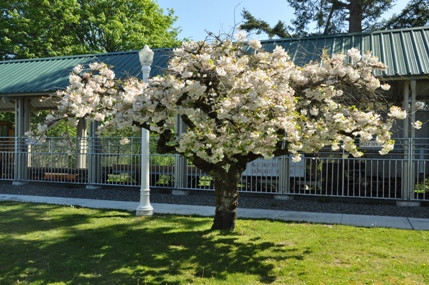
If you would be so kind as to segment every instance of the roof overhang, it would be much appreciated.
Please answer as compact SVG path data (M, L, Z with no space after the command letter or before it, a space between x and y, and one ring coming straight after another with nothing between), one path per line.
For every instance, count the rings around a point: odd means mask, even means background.
M261 41L265 50L272 50L278 45L283 47L289 54L292 60L298 65L303 65L311 61L319 60L323 50L329 54L340 53L347 53L347 49L356 48L363 52L370 51L389 67L386 71L377 75L382 81L429 80L429 27L414 28L371 32L320 36L313 37L281 39ZM50 95L57 90L64 89L68 84L68 77L74 66L81 64L88 64L95 61L104 62L113 68L117 77L122 78L129 76L140 76L141 68L138 56L138 51L130 51L91 55L82 55L35 59L16 60L0 62L0 97L12 99L17 96L29 97L35 109L42 110L55 107L54 103L41 102L37 104L35 98ZM172 53L172 49L154 49L155 53L150 76L162 75L167 66ZM13 104L5 104L0 99L0 112L5 110L14 111Z
M57 106L58 99L51 97L52 93L48 94L44 94L40 93L40 94L29 93L27 94L18 94L20 95L14 94L13 95L7 94L0 94L0 112L15 112L15 103L17 98L22 97L26 97L30 104L30 108L33 113L35 113L46 110L51 110L56 108Z

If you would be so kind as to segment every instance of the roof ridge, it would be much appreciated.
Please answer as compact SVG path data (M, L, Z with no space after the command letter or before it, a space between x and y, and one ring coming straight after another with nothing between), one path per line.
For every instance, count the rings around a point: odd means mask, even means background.
M421 27L414 27L397 29L387 30L366 31L364 32L344 33L334 34L310 36L297 37L285 38L271 39L265 40L261 40L261 44L266 44L284 41L296 41L313 39L324 38L328 38L343 37L352 36L377 34L381 34L385 33L385 34L401 32L405 32L415 30L424 30L429 29L429 26L423 26Z
M23 62L27 62L32 61L30 62L45 61L52 61L69 59L78 58L96 58L105 56L118 55L128 54L135 53L131 51L127 51L125 52L114 52L95 54L90 54L72 55L60 56L52 57L34 58L20 59L5 61L0 61L0 63L10 63Z
M81 58L96 58L108 56L113 56L131 54L138 53L138 50L133 50L129 51L109 52L102 53L73 55L58 56L52 57L33 58L19 59L15 59L3 61L0 61L0 64L9 64L23 62L31 62L52 61L63 60ZM156 52L161 52L171 50L171 48L154 48L153 51Z

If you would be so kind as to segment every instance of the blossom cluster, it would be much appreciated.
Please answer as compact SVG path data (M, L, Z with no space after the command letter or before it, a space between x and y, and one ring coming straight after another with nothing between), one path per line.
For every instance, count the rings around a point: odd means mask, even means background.
M264 51L259 40L249 40L241 33L236 43L230 40L207 42L184 42L181 47L175 49L164 76L150 79L148 83L132 78L117 80L113 71L103 63L93 63L89 67L77 66L71 73L69 86L55 95L60 99L57 111L50 116L48 122L39 128L39 135L43 133L49 124L58 119L68 119L71 124L76 124L76 117L101 122L100 131L105 130L111 131L131 126L147 128L160 135L172 133L164 143L175 147L175 152L190 157L198 157L212 164L220 163L227 164L250 154L266 158L288 153L296 155L294 160L298 160L301 152L316 152L326 145L335 150L341 147L349 153L357 157L362 155L355 143L357 137L364 142L376 137L378 143L383 146L381 153L386 153L394 147L389 133L394 121L405 117L406 113L398 107L392 107L387 117L383 118L376 110L364 111L355 106L343 104L339 98L346 96L344 86L353 86L362 93L373 93L389 87L374 76L374 71L387 68L368 52L362 56L358 50L352 49L346 54L324 55L319 62L311 62L304 66L296 66L282 47L278 46L271 52ZM175 134L175 125L178 114L187 126L186 132Z

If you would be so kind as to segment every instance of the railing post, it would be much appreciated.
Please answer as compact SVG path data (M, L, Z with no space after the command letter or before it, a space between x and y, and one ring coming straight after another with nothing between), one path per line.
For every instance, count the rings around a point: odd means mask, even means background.
M346 162L345 157L346 153L344 149L344 147L342 151L341 166L341 174L340 172L341 178L341 196L344 196L345 192L346 181L345 181L347 176L348 178L349 177L349 173L348 172L346 177L346 167L345 166ZM349 171L348 167L347 170L348 171ZM349 163L348 159L347 162ZM337 191L339 190L338 188Z
M290 188L290 157L288 156L280 156L282 157L278 158L279 162L279 168L278 166L279 171L278 176L279 174L279 186L280 192L279 194L274 196L275 199L280 200L288 200L293 199L293 196L289 195L291 193Z
M176 155L175 160L174 183L174 188L172 192L173 195L188 195L190 191L183 190L184 188L188 188L188 169L187 160L184 156ZM183 122L180 116L177 116L176 121L176 132L178 136L186 132L186 126Z
M88 175L87 179L88 185L85 187L90 188L91 188L91 186L94 182L95 181L94 177L95 172L94 165L94 158L93 149L94 149L93 145L94 143L92 135L89 137L88 144Z
M20 136L16 136L15 139L15 146L14 161L15 165L14 170L14 181L11 183L14 185L23 185L29 183L25 180L27 180L27 173L26 168L27 170L26 150L27 152L25 138Z
M414 146L415 141L412 137L409 140L409 152L408 156L409 170L409 174L408 189L406 198L407 202L409 199L410 201L413 196L414 189L415 173L414 153L415 149L415 144Z
M411 138L407 138L404 144L404 153L405 159L403 164L402 175L401 195L401 199L406 201L410 200L410 192L412 187L411 186L413 179L412 155Z
M97 126L98 126L96 122L90 122L90 132L88 150L89 163L88 166L88 183L86 186L87 189L99 189L102 187L96 184L101 182L101 170L102 168L100 159L101 145L100 139L97 137L96 132Z
M180 155L176 155L175 157L175 161L174 182L174 187L173 194L182 194L182 192L178 192L177 190L181 190L185 188L187 188L187 159L184 157Z
M284 155L278 158L279 162L279 190L280 190L279 194L290 194L290 179L289 162L289 158Z

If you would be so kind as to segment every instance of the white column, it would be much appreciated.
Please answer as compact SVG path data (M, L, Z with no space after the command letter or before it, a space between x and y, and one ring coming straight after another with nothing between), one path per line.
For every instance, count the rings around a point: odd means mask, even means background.
M76 136L77 138L77 145L78 151L76 159L75 166L78 169L83 169L87 168L86 158L87 154L87 138L86 123L85 119L81 118L78 123Z
M144 216L153 215L153 208L150 203L150 186L149 182L150 160L150 152L149 148L150 144L150 135L147 129L141 128L141 178L140 199L140 203L136 210L136 216ZM148 81L151 68L150 66L153 60L153 51L151 51L147 45L139 53L139 59L140 59L143 81L147 82Z
M145 216L153 214L153 208L150 203L150 199L149 170L150 165L149 161L150 159L149 142L150 140L149 131L143 128L141 130L141 178L140 199L140 203L136 210L136 216Z

